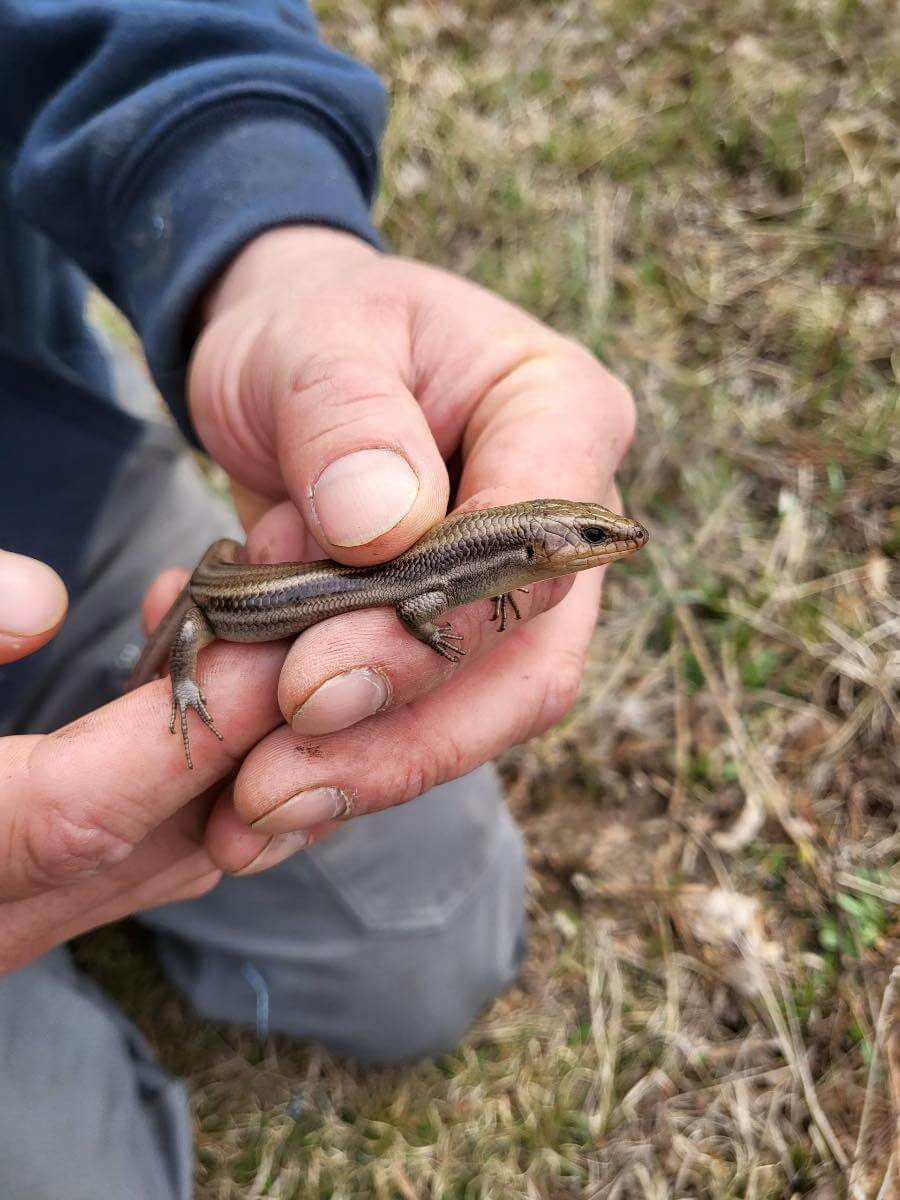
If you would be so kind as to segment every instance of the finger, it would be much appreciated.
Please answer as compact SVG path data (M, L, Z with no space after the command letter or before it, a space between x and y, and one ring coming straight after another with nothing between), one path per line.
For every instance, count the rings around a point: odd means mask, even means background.
M309 561L325 558L325 554L308 531L305 522L292 501L285 501L270 508L249 531L246 544L249 561L255 563L275 563Z
M0 930L0 974L20 968L54 947L90 930L166 903L195 898L209 892L221 878L221 872L213 866L206 849L195 849L191 854L157 861L153 868L148 859L142 878L109 893L106 877L49 891L36 898L13 900L4 904L2 926Z
M406 704L440 686L457 673L468 671L503 641L515 636L516 628L559 602L570 587L570 578L534 585L527 594L519 593L513 596L520 618L508 604L505 629L501 634L498 621L492 619L492 602L486 599L451 611L445 617L465 654L459 663L452 663L403 629L392 609L376 609L334 617L307 630L293 643L280 676L278 698L282 714L295 733L318 736L344 729L376 714Z
M336 734L309 741L281 727L248 755L235 781L235 812L257 833L280 835L305 830L320 838L332 821L349 812L356 816L407 801L442 782L462 776L509 747L557 722L574 700L595 620L599 583L589 573L579 578L562 604L531 623L468 674L461 674L423 699Z
M279 460L290 494L326 555L349 562L368 563L392 558L412 543L445 514L449 495L448 474L417 402L405 386L397 368L380 347L342 343L320 347L314 358L296 364L290 374L281 380L275 402Z
M200 895L214 885L220 875L203 846L205 828L213 796L201 795L192 800L146 838L137 852L123 862L82 881L44 891L41 895L7 901L3 906L3 919L0 923L0 973L23 965L47 950L83 932L158 904ZM18 743L27 739L10 739Z
M275 835L255 832L236 814L232 784L220 796L211 816L206 831L206 847L212 861L224 872L237 875L246 875L259 873L281 863L294 854L312 844L313 838L306 832L295 832L282 835Z
M585 351L567 346L557 355L525 362L488 391L467 428L463 448L464 465L459 488L460 500L489 498L498 481L524 498L557 496L602 501L608 500L614 473L632 435L631 398L623 386Z
M221 345L231 314L200 341L192 368L192 391L214 398L197 411L198 431L217 459L246 486L272 491L279 477L326 555L346 562L367 563L395 557L445 514L450 490L446 468L421 410L405 381L409 371L409 319L396 302L376 307L377 296L362 296L354 313L330 304L317 313L289 312L266 326L240 361L240 380L225 379ZM234 428L248 429L255 453L239 458L234 449ZM269 458L260 460L260 445L269 446Z
M147 590L142 605L142 622L146 631L153 631L165 615L180 593L190 573L185 567L174 567L166 570L156 577Z
M167 731L172 689L168 680L154 681L50 735L27 742L25 758L3 780L8 803L0 803L0 848L7 847L8 859L0 867L5 896L25 895L85 877L126 860L149 833L196 795L233 770L244 753L280 721L276 700L277 678L286 648L281 642L253 647L215 647L201 657L199 673L210 709L225 737L224 743L214 739L196 722L191 730L194 771L186 770L181 740Z
M57 897L60 916L68 910L74 920L88 920L92 926L166 901L216 870L204 846L206 825L218 791L218 787L196 797L156 828L143 840L138 851L127 859L92 877L67 888L55 889L46 895ZM77 896L77 903L72 904L73 896Z
M413 386L439 445L447 455L460 444L465 462L458 495L461 502L499 485L516 493L514 498L561 497L602 500L634 430L634 405L627 388L584 348L558 335L512 305L452 275L432 270L419 277ZM448 350L447 329L453 330L453 348Z
M229 874L240 874L254 863L273 839L273 835L255 832L237 818L233 801L233 780L220 793L210 815L205 834L205 846L212 860L218 868Z
M245 487L235 479L229 479L229 485L238 518L244 530L249 531L264 515L273 506L273 499Z
M35 559L6 551L0 551L0 664L16 661L38 650L53 637L64 620L68 601L65 585L55 571L46 564Z

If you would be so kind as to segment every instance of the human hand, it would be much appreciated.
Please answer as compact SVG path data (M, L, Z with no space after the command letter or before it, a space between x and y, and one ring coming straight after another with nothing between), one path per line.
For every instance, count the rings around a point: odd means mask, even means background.
M613 473L633 434L633 406L627 390L586 351L511 305L448 273L377 253L349 235L319 228L284 228L262 235L239 255L208 298L190 377L191 412L200 438L234 481L252 558L261 562L327 556L352 564L392 559L444 515L451 492L446 461L459 458L458 505L488 507L534 497L568 497L614 504ZM402 802L472 768L559 720L573 701L596 616L602 580L602 570L534 587L522 603L523 625L500 638L475 605L451 618L470 653L455 667L406 634L390 611L370 611L334 618L305 632L289 653L277 694L286 723L252 751L236 776L233 811L222 806L210 822L210 853L225 868L263 838L303 830L320 839L349 808L357 815Z
M22 966L55 945L89 929L149 907L202 894L221 876L203 845L208 813L223 785L215 782L233 765L223 747L191 776L184 771L181 747L170 738L161 717L168 709L167 684L162 681L111 703L52 734L0 738L0 973ZM35 560L0 551L0 660L11 661L33 652L51 638L61 625L66 607L66 590L55 572ZM254 744L279 720L274 697L284 648L269 646L260 654L233 646L216 663L223 698L257 691L272 699L247 711L234 699L227 717L232 749L237 755ZM172 597L172 576L160 580L146 609L150 624L155 623ZM232 861L232 869L259 869L253 847L245 862Z

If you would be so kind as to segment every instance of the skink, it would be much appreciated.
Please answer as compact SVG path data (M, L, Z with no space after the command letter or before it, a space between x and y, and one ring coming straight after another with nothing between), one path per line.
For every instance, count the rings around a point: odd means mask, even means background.
M186 715L192 708L216 737L222 740L196 678L198 652L211 641L258 642L288 638L329 617L366 608L393 606L407 631L454 663L466 653L449 624L435 622L452 607L490 597L499 632L505 630L508 607L520 617L514 592L533 583L599 566L630 555L646 544L649 534L641 524L596 504L559 500L532 500L504 507L459 513L442 521L396 559L367 568L326 561L256 565L240 562L241 544L226 538L211 545L145 648L128 682L128 691L158 675L168 657L173 697L169 729L174 734L178 717L188 769L193 767Z

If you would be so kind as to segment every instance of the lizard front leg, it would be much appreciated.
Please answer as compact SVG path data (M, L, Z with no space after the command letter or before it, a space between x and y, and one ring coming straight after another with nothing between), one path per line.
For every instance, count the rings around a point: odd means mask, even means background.
M198 606L192 605L186 611L173 641L170 658L170 672L172 687L172 706L169 730L174 735L176 715L180 716L180 727L188 769L193 768L187 722L187 712L190 708L197 712L203 722L219 740L223 738L206 706L205 697L196 679L197 656L202 648L215 640L216 634Z
M451 662L458 662L466 652L460 644L463 635L453 633L449 624L436 625L433 619L450 609L451 605L445 593L437 591L432 591L403 601L397 605L397 613L405 628L422 642L429 646Z
M504 632L507 626L507 604L511 607L517 620L521 620L521 613L516 600L512 592L507 592L492 598L493 608L490 620L497 623L498 632ZM525 593L529 593L529 588L518 588L517 590Z

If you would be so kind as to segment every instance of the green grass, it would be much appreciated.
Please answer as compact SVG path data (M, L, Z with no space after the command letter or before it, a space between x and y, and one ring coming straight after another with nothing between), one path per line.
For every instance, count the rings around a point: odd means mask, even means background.
M502 767L533 861L532 947L521 987L499 1000L453 1056L405 1071L362 1071L308 1049L206 1025L189 1015L161 981L140 935L125 927L91 940L85 954L152 1039L163 1061L193 1084L199 1197L364 1198L756 1197L846 1195L867 1088L871 1099L855 1172L860 1196L875 1198L891 1155L898 1062L868 1072L900 1017L881 997L900 944L897 818L900 716L900 271L897 7L886 0L712 4L466 0L454 3L333 0L319 7L328 37L377 66L390 84L393 107L379 215L388 240L401 252L462 271L587 343L633 386L642 428L622 477L627 507L654 531L648 551L609 578L607 605L577 708L556 732L508 755Z

